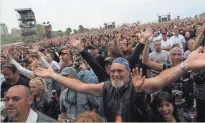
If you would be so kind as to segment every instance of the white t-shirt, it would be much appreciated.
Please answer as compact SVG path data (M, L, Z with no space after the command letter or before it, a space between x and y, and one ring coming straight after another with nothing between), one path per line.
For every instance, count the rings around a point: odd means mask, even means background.
M163 50L159 53L158 53L155 51L154 51L149 54L149 58L150 60L158 63L159 64L168 64L168 66L171 62L169 52L168 52L164 50Z
M61 69L59 64L55 61L52 61L51 63L51 67L55 70L60 70Z
M34 112L31 108L29 114L25 123L36 123L38 116L36 112Z
M170 40L168 38L167 41L162 40L161 43L161 47L162 49L166 49L172 46L172 44Z
M186 41L183 35L181 35L175 36L175 35L171 37L170 40L173 46L175 44L179 44L180 48L183 49L183 44L187 42Z

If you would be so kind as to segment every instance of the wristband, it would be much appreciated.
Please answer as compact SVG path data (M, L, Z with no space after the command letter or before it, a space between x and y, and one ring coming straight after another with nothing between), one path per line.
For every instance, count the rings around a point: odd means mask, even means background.
M52 77L55 81L56 79L58 74L55 73Z
M187 72L187 71L184 65L184 60L180 65L180 67L183 72Z

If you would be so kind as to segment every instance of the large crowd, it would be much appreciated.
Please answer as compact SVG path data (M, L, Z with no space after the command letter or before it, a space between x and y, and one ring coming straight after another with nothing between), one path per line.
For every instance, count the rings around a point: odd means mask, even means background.
M196 122L205 122L205 22L205 18L187 18L185 19L158 23L138 24L134 23L129 27L122 27L111 29L99 29L82 33L74 34L67 36L61 36L32 43L10 45L1 47L1 71L0 75L1 83L1 121L4 122Z

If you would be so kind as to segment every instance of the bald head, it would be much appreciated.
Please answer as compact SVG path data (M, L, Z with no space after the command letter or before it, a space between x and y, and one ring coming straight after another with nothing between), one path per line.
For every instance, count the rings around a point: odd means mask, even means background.
M5 104L8 114L8 119L14 122L25 122L29 114L30 108L30 106L32 102L31 96L30 98L31 93L28 87L21 85L16 85L12 87L7 91L5 98Z
M17 90L17 93L22 94L20 95L30 97L31 96L31 92L29 88L23 85L16 85L12 87L7 91L7 93L11 91L12 92L16 92Z

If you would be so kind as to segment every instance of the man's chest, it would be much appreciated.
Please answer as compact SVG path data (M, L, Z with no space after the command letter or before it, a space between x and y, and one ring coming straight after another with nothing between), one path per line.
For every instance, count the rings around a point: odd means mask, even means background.
M183 43L183 39L180 37L173 37L172 39L173 43Z

